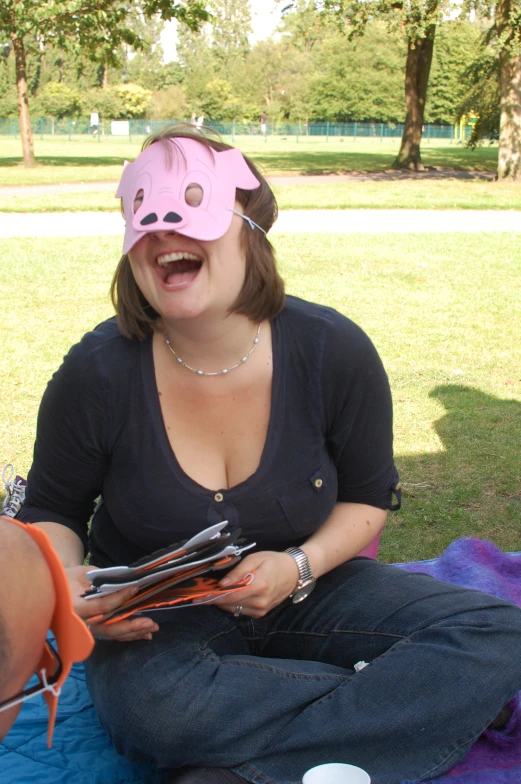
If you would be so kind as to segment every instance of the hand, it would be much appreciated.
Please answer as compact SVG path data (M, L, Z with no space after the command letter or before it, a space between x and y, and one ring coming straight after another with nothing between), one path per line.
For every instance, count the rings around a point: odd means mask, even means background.
M250 586L220 599L215 605L233 614L238 606L242 607L241 614L256 618L261 618L287 598L295 590L299 577L298 568L295 561L288 553L282 552L265 551L251 554L246 557L220 581L220 586L225 587L230 584L250 573L254 573L254 578Z
M74 609L77 615L85 620L95 638L120 641L151 640L153 632L157 632L160 627L149 618L138 617L124 620L107 625L100 623L88 623L89 618L110 612L137 593L137 588L126 588L99 598L86 599L80 597L91 587L91 583L86 577L86 572L93 568L89 566L77 566L65 569L68 578Z

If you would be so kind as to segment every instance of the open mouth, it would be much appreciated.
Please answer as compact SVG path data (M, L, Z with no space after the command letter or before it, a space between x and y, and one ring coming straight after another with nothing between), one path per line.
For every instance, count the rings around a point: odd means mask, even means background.
M203 262L200 257L192 253L181 251L161 255L156 259L160 277L163 283L168 286L186 286L194 280L201 268Z

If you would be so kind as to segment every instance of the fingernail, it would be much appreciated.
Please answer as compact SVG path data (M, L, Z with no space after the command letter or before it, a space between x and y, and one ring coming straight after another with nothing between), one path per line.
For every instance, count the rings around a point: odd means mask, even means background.
M220 581L220 585L223 587L227 586L228 585L232 582L230 578L225 578Z
M130 593L132 597L133 596L136 595L140 589L138 588L140 587L136 586L132 588Z

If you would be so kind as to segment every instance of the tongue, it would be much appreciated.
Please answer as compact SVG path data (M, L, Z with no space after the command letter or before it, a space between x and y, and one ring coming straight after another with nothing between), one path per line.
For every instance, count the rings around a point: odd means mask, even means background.
M169 266L165 281L166 285L181 285L189 283L195 278L200 268L200 262L185 260L173 263Z

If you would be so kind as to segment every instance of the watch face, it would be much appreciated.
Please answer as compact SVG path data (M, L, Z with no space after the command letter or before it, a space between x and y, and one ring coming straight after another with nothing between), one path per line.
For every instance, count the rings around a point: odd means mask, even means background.
M292 597L292 603L298 603L305 599L313 590L315 587L317 581L313 580L306 585L301 588L294 593Z

